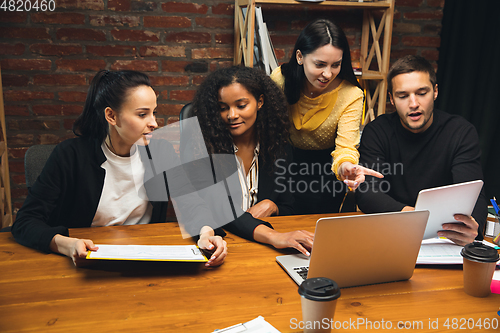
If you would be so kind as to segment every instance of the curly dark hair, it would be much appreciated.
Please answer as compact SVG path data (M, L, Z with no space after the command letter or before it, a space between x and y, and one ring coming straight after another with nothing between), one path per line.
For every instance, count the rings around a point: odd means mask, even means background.
M260 150L263 160L267 163L274 163L278 158L282 158L285 153L285 147L288 141L290 124L286 99L282 91L267 74L259 69L239 66L233 66L228 68L222 68L210 74L198 88L193 101L193 112L198 118L207 148L209 153L223 153L234 154L233 140L229 130L220 115L221 109L219 103L219 92L221 88L226 87L234 83L240 83L258 101L261 95L264 99L264 104L258 112L256 120L256 130L257 140L260 144Z

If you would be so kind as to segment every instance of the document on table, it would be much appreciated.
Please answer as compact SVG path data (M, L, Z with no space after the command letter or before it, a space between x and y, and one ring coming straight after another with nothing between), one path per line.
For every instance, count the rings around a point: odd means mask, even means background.
M239 333L243 332L250 333L281 333L269 323L261 316L259 316L252 320L245 323L241 324L234 325L223 329L216 329L211 333Z
M422 241L421 247L418 255L416 264L463 264L463 258L460 253L463 247L454 243L448 239L440 238L433 238L431 239L427 239ZM483 241L483 244L494 247L495 245L487 241Z
M120 260L132 260L155 261L171 261L194 262L207 262L208 260L201 250L195 245L118 245L96 244L99 249L96 251L88 251L87 259Z

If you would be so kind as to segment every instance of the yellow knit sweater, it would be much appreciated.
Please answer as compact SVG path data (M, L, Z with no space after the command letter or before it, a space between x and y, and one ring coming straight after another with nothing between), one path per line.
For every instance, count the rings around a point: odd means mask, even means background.
M290 132L292 145L302 150L321 150L335 146L335 150L331 154L333 158L332 170L338 177L338 168L344 162L359 163L359 154L356 148L359 143L360 135L359 130L362 112L363 92L357 87L344 80L337 88L331 91L314 98L310 98L301 93L299 101L289 107L290 120L292 124ZM270 76L280 88L284 89L284 77L281 72L281 67L277 67Z

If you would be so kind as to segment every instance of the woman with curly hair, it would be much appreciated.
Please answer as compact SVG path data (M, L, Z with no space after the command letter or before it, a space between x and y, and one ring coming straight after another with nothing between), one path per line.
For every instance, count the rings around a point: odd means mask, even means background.
M253 68L232 66L234 67L220 69L210 74L198 89L193 102L193 112L198 118L208 154L230 154L235 156L236 165L241 196L241 207L244 213L223 228L245 238L272 245L277 248L294 247L308 256L312 244L313 234L306 231L297 231L282 233L274 230L270 224L258 219L274 215L293 215L293 197L284 184L286 179L286 171L290 154L288 139L289 122L286 101L282 92L264 72Z

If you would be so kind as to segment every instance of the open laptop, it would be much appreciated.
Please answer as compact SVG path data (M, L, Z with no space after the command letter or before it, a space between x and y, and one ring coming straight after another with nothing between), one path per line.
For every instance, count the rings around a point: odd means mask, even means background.
M278 256L276 260L299 286L306 278L319 277L326 277L332 279L341 287L348 287L403 280L408 279L412 276L429 214L429 211L412 211L325 218L318 219L316 226L313 247L310 258L302 254Z
M483 185L483 180L476 180L467 182L421 190L418 195L415 207L415 210L428 210L430 213L423 239L425 239L437 237L437 231L442 230L442 224L448 222L457 222L454 218L454 214L458 214L471 215L476 203Z

